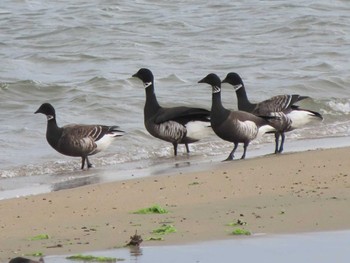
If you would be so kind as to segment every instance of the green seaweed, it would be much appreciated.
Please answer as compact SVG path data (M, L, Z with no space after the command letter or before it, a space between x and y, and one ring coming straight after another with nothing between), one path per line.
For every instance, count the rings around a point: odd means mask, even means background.
M158 235L165 235L171 233L173 233L177 232L176 228L172 225L163 224L162 226L158 228L153 230L152 233Z
M88 255L76 254L78 255L74 255L67 257L67 259L72 260L86 261L91 262L112 262L123 261L126 259L116 258L108 257L96 256Z
M41 234L37 235L33 237L32 237L28 239L32 241L41 240L45 240L50 238L48 234Z
M233 235L251 235L251 232L247 230L239 228L237 228L235 229L231 232Z
M155 204L157 205L154 205L150 207L138 210L132 213L137 214L165 214L169 212L169 211L163 208L159 205Z

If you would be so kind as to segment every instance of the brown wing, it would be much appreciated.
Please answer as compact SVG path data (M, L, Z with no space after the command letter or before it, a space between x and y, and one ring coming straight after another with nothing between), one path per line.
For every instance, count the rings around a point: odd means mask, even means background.
M101 138L108 130L108 126L94 125L68 125L63 127L63 132L61 137L58 143L58 149L61 153L72 156L80 156L87 155L93 151L97 147L95 142Z

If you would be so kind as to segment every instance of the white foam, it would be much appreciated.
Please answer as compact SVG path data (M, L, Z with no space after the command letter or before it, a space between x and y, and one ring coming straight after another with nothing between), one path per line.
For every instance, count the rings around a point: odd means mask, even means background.
M350 114L350 101L344 102L343 102L332 101L328 102L329 107L330 107L334 110L341 113L346 114Z

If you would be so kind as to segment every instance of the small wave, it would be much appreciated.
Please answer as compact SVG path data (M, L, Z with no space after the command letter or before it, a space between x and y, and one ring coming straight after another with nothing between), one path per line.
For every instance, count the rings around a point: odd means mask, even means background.
M173 84L177 82L185 83L188 81L186 81L175 74L170 74L170 75L164 78L159 79L164 82L172 83Z
M345 102L339 101L331 101L327 103L329 104L328 105L333 111L334 112L345 114L350 114L350 101L343 101Z
M50 31L27 35L19 36L15 39L20 40L26 40L42 38L49 37L54 37L52 36L58 37L62 37L62 34L71 35L77 34L77 32L86 31L90 30L89 29L89 27L85 26L76 26L70 27L66 26L68 27L60 27L56 29Z
M109 84L108 83L109 81L105 78L100 76L96 76L92 78L87 81L86 84L101 86L101 83L103 83L103 85Z
M34 176L48 174L58 174L68 172L73 170L77 163L73 162L68 162L56 161L54 162L48 162L39 165L35 164L24 165L22 166L0 171L0 178L10 178L15 177L30 176Z
M303 67L302 69L305 70L310 70L308 71L313 70L318 72L322 71L320 72L325 72L333 70L333 66L329 63L323 62L318 62L312 65L308 65Z
M322 113L327 117L327 115L331 115L334 122L344 119L348 119L347 115L350 114L350 99L340 99L332 98L334 99L324 101L320 103L318 103ZM334 119L334 116L338 116L337 119Z
M5 90L7 90L9 87L8 83L0 83L0 91Z

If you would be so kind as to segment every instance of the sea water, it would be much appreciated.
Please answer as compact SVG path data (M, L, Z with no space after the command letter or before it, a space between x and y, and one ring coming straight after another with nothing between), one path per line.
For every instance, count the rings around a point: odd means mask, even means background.
M42 103L49 102L55 107L59 126L72 123L118 125L127 134L120 138L106 151L89 158L96 168L110 167L118 171L120 166L127 171L173 160L172 145L148 135L143 123L144 89L140 80L130 77L142 67L147 67L153 71L155 78L155 90L160 104L166 106L186 105L211 109L211 87L196 82L212 71L222 78L229 72L238 72L243 79L250 100L256 102L278 94L299 94L311 97L300 103L301 107L320 112L325 120L287 134L286 151L290 141L336 137L345 138L350 135L350 63L350 2L341 0L331 1L218 1L212 2L175 0L171 1L115 1L109 0L91 1L3 0L0 9L0 190L6 190L6 180L18 177L30 177L40 185L40 180L46 176L73 176L72 171L79 173L80 159L61 155L51 148L45 140L46 119L43 115L34 113ZM232 148L231 144L220 139L213 134L202 141L191 145L191 154L188 158L196 158L203 161L222 156L226 157ZM224 83L222 92L224 107L237 110L237 101L232 87ZM251 143L248 152L258 148L263 144L268 144L272 152L274 148L273 136L265 136ZM179 146L179 155L185 155L184 146Z

